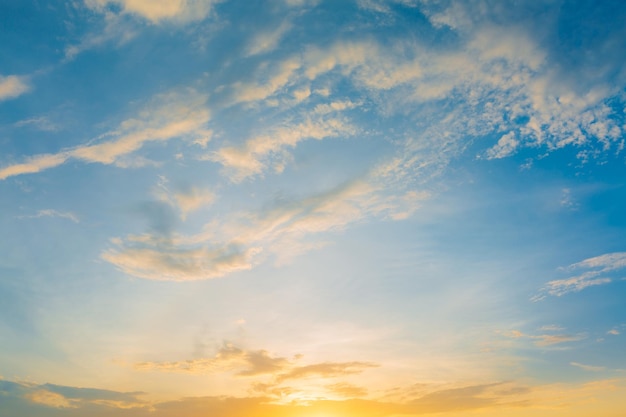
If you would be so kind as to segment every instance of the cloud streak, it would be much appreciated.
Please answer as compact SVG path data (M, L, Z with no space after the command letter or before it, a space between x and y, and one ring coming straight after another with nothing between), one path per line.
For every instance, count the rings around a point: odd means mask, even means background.
M375 363L357 361L345 362L324 362L305 365L299 365L294 361L300 359L299 354L292 361L284 357L275 357L265 350L246 350L229 343L225 343L217 351L214 357L170 362L141 362L134 365L134 370L143 371L175 372L197 374L210 374L228 372L234 372L237 377L245 377L271 376L274 382L262 389L267 392L270 386L273 390L285 381L300 380L314 378L321 378L326 379L361 373L367 369L378 367Z
M203 106L207 98L187 90L185 99L177 93L158 96L154 99L152 105L141 112L138 118L127 119L119 125L117 129L101 136L102 140L98 143L90 143L52 154L37 155L30 157L24 162L6 166L0 169L0 181L15 176L39 172L62 165L70 160L78 160L89 163L111 164L115 163L125 156L134 153L148 143L163 143L176 138L187 139L190 143L206 142L206 138L210 136L210 132L205 128L210 119L210 112Z
M568 272L579 272L579 273L564 279L554 280L550 281L541 289L539 293L531 298L532 301L538 301L543 299L548 295L557 296L559 297L572 292L578 292L589 287L607 284L613 282L614 278L610 276L611 273L626 268L626 252L615 252L606 254L591 258L586 259L580 262L570 265L562 270Z
M22 219L27 218L32 218L53 217L62 218L70 220L75 223L81 222L77 215L71 212L63 212L51 209L42 209L44 210L39 210L36 214L32 215L21 216L17 217Z
M539 347L547 347L565 343L573 342L582 340L586 338L586 335L580 334L573 335L560 333L561 334L541 334L537 335L527 334L517 330L513 330L506 332L499 332L503 335L509 338L516 339L527 339L534 340L534 344Z
M241 147L224 147L205 158L219 163L224 167L223 173L236 183L240 182L249 177L263 173L269 165L274 167L274 171L281 172L284 168L285 161L288 157L285 150L296 147L299 142L308 139L322 140L327 138L351 136L357 132L355 127L343 119L335 117L308 119L300 123L274 129L266 135L258 136L248 140Z

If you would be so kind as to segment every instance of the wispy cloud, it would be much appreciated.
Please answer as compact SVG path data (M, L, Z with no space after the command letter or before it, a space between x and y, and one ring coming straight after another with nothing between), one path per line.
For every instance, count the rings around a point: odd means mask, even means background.
M348 362L324 362L305 365L300 365L296 362L302 357L298 355L292 360L282 357L273 356L265 350L248 350L240 348L230 343L225 343L213 357L170 362L143 362L135 364L134 369L142 371L153 371L176 372L199 374L209 374L235 371L235 375L242 377L253 377L267 375L272 376L274 381L270 386L274 388L288 380L298 380L310 378L330 378L361 373L367 369L379 366L373 363L356 361Z
M216 197L214 193L207 189L193 186L182 186L174 187L174 190L170 190L167 178L162 176L154 192L155 196L160 200L176 208L180 213L181 218L184 222L188 214L197 210L210 205L214 202Z
M249 139L241 147L224 147L205 157L213 161L218 162L224 166L224 173L234 182L240 182L248 177L260 174L267 169L268 165L273 166L275 171L280 172L284 169L285 161L288 157L285 150L296 146L300 142L307 139L321 140L326 138L350 136L356 133L356 129L353 125L341 118L336 117L316 118L309 118L302 122L274 129L266 134Z
M366 388L347 383L338 383L336 384L327 385L326 388L333 394L338 395L345 398L358 398L367 396L368 392Z
M31 127L43 131L55 131L59 129L57 125L51 121L47 117L41 116L39 117L35 117L27 119L21 120L15 123L14 126L19 127Z
M221 0L85 0L86 5L95 9L103 11L108 10L108 6L113 5L117 6L121 9L121 13L130 14L143 18L153 23L159 23L168 21L182 23L201 20L205 18L211 11L214 5Z
M570 362L570 365L577 367L586 371L596 372L600 372L606 370L606 367L599 366L595 366L587 365L576 362Z
M535 345L539 347L547 347L564 343L579 341L586 338L586 334L579 334L571 335L573 334L555 333L557 334L552 333L536 334L536 335L524 333L518 330L510 330L512 331L500 332L503 336L514 339L528 339L533 340Z
M158 96L135 118L128 119L121 123L116 130L108 132L93 142L53 154L37 155L30 157L25 162L6 166L0 169L0 181L13 176L31 173L35 173L61 165L72 159L91 163L112 164L118 162L120 158L135 152L148 143L162 143L177 138L183 138L188 140L192 143L205 143L205 138L210 137L210 132L206 129L206 125L210 118L209 112L204 105L206 97L198 94L194 91L190 90L179 93L171 93Z
M360 373L369 368L377 367L378 365L366 362L326 362L321 363L295 367L288 371L277 376L277 381L282 382L286 380L299 379L311 377L317 377L328 378Z
M269 52L275 49L278 45L281 39L293 26L289 21L283 21L282 23L272 30L254 34L253 38L247 48L247 55L255 55Z
M0 75L0 101L2 101L18 97L23 94L24 94L30 90L30 86L28 82L26 77L24 77L13 75L4 76Z
M134 368L138 370L147 371L154 371L177 372L208 374L212 373L238 370L237 375L242 376L253 376L278 373L290 366L290 361L282 357L272 357L269 352L262 350L245 350L230 343L225 343L212 358L207 358L169 362L143 362L135 364Z
M25 215L17 217L22 219L27 218L32 218L53 217L62 218L70 220L78 224L80 221L77 215L71 212L63 212L51 209L42 209L44 210L39 210L36 214L32 215Z
M194 235L182 235L169 231L155 231L141 235L130 235L123 239L118 238L111 240L115 246L102 254L102 258L111 263L127 274L148 279L183 281L216 278L238 271L250 269L269 256L282 263L295 256L325 244L315 239L324 233L340 231L350 224L375 216L384 218L401 219L418 207L421 201L429 198L429 194L412 192L398 198L389 197L380 186L361 180L344 184L327 192L292 201L288 201L273 208L259 212L245 212L233 213L225 218L217 218L205 225L203 231Z
M112 44L120 46L125 44L137 36L137 28L121 16L111 11L99 8L103 12L101 26L93 29L89 32L83 35L81 39L65 47L65 62L71 61L86 51ZM87 2L88 5L92 4Z
M254 102L267 99L288 85L297 74L297 70L302 66L298 59L289 58L284 60L276 65L268 68L258 75L259 81L254 83L245 83L237 82L233 87L233 100L232 104L247 103Z
M582 273L563 279L550 281L543 287L539 293L531 298L532 301L538 301L544 299L547 295L560 296L572 292L577 292L589 287L611 283L613 279L610 275L611 272L626 268L626 252L618 252L614 253L610 253L595 257L586 259L582 261L560 269L567 272L582 271Z

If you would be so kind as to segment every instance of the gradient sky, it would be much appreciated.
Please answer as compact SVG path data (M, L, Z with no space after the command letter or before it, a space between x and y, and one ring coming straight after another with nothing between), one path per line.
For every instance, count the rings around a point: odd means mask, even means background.
M0 414L4 417L100 416L151 417L257 417L564 416L621 417L626 409L626 27L626 2L617 1L379 0L0 0Z

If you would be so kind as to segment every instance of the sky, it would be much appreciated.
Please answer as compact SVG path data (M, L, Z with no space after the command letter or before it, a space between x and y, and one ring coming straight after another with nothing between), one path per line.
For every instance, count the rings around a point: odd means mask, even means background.
M619 417L626 408L626 158L626 5L623 1L561 0L261 0L0 0L0 414L4 417L108 416L137 417L250 417L575 416Z

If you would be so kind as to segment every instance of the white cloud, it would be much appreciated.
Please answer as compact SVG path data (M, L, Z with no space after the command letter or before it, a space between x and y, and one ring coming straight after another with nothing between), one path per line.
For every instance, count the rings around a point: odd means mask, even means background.
M14 75L4 76L0 75L0 101L6 100L18 97L23 94L29 91L30 87L28 83L26 78Z
M72 221L78 224L80 221L77 215L71 212L61 212L56 210L50 209L44 209L38 211L35 215L19 216L19 218L34 218L49 217L53 217L64 218Z
M284 165L284 160L287 156L285 153L286 149L295 147L301 141L308 139L322 140L328 138L354 135L356 131L355 127L341 118L333 117L320 117L316 118L309 118L299 123L276 128L266 134L249 139L241 147L223 147L204 158L220 163L224 167L223 172L234 182L239 182L251 176L260 174L269 167L273 165L276 170L280 171Z
M123 45L135 38L141 27L133 16L154 24L185 24L204 19L211 14L214 5L222 0L83 0L85 5L90 9L100 13L103 19L102 26L86 34L80 41L65 48L65 60L70 61L83 52L108 44Z
M289 7L313 7L317 5L320 1L321 0L284 0L285 4Z
M136 36L137 28L132 24L121 16L110 11L104 10L100 7L95 7L98 5L94 2L87 2L87 4L103 12L103 26L100 28L86 34L77 43L69 45L65 48L65 60L70 61L80 54L88 50L102 46L108 43L113 43L117 45L123 45L132 39Z
M98 143L87 144L53 154L36 155L28 158L26 162L10 165L0 169L0 180L13 176L38 172L61 165L71 159L76 159L91 163L112 164L118 162L120 158L135 152L148 143L155 142L164 142L177 138L184 138L194 143L211 135L206 126L211 116L205 106L206 97L189 90L179 93L174 93L158 96L135 118L128 119L120 124L117 130L106 133L100 137L109 138ZM120 162L120 166L130 166Z
M247 48L247 56L255 55L269 52L275 49L283 36L293 27L291 23L287 21L284 21L273 30L254 34L254 36Z
M19 127L33 127L36 129L43 131L54 131L58 130L58 126L52 122L46 117L40 116L42 117L37 117L21 120L15 123L14 126Z
M300 68L301 64L295 59L287 59L278 65L278 67L267 77L263 77L264 79L258 83L248 84L237 83L234 87L235 91L233 104L252 102L263 100L273 95L286 86L292 79L296 71Z
M503 158L509 156L515 152L520 143L515 137L515 132L509 132L501 137L495 145L487 151L487 159L498 159Z
M67 161L70 157L69 152L62 152L57 154L45 154L29 157L26 162L7 166L0 169L0 181L10 177L24 174L35 173L61 165Z
M110 249L102 254L102 258L117 267L126 274L142 278L156 280L183 281L207 279L219 277L238 271L251 269L254 257L260 249L253 248L242 250L234 246L214 249L206 247L191 248L187 249L174 246L167 242L148 242L137 242L117 248Z
M545 289L551 295L560 296L570 292L577 292L591 286L595 286L605 284L612 282L611 278L603 277L597 277L600 273L596 271L592 271L583 274L565 279L551 281L546 284Z
M339 100L337 101L333 101L329 103L317 104L313 110L314 113L322 115L337 112L343 111L355 108L361 104L353 102L350 100Z
M204 19L211 11L213 7L220 0L85 0L85 4L100 11L109 5L116 5L120 7L123 13L132 14L143 18L153 23L160 23L166 21L170 21L183 23L200 20Z
M577 292L589 287L611 283L614 280L609 276L607 276L610 272L622 269L626 267L626 252L617 252L615 253L610 253L595 257L586 259L562 269L565 271L574 271L585 270L581 273L564 279L549 281L542 289L539 294L535 295L531 300L538 301L545 298L546 294L556 296L560 296L572 292Z
M193 212L203 207L211 205L215 199L215 194L208 189L195 187L178 187L172 192L168 187L166 178L162 177L155 191L155 196L160 200L176 208L180 213L181 219L184 221L189 213Z
M626 252L617 252L600 255L596 257L586 259L580 262L570 265L566 270L574 270L582 268L597 268L601 272L607 272L624 268L626 267Z
M586 371L599 372L606 370L606 367L599 366L595 366L587 365L575 362L570 362L570 365L577 367Z

